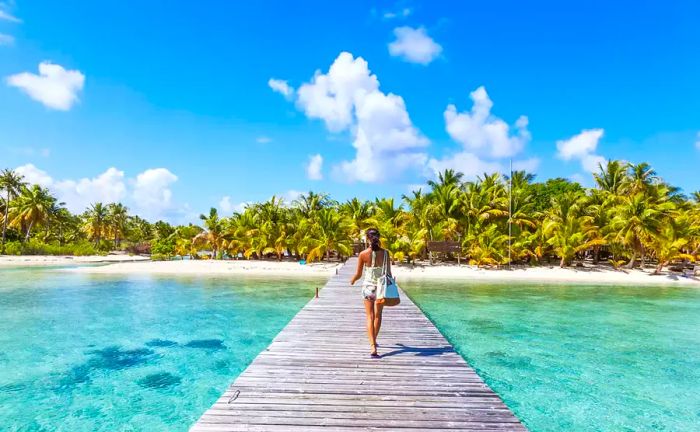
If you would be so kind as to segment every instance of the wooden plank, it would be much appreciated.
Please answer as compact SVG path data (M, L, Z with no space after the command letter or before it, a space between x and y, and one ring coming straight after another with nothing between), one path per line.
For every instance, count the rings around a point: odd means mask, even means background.
M470 431L522 431L526 429L496 395L453 348L420 310L404 294L400 306L384 309L384 319L379 337L380 359L371 358L365 330L365 317L359 287L351 287L348 282L356 267L356 258L351 258L325 286L320 292L320 298L311 300L257 357L190 430L194 432L256 431L326 431L431 430Z

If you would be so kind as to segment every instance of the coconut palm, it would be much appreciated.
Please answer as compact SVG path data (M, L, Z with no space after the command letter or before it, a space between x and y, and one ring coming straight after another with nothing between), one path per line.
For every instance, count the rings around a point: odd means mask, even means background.
M128 228L128 208L120 203L112 203L107 206L109 231L111 232L114 242L114 247L117 248L120 246L121 242L125 235Z
M0 190L5 191L3 217L2 240L1 248L3 252L6 239L6 234L9 215L9 211L12 199L16 198L26 184L23 180L23 176L15 171L7 169L5 169L0 172Z
M196 236L194 240L196 244L200 244L203 242L211 248L212 252L211 258L215 260L218 256L218 252L223 240L224 228L224 222L219 218L217 209L212 207L208 215L206 214L200 214L200 218L203 222L205 230Z
M91 204L84 216L85 221L83 228L88 235L89 238L95 243L95 247L99 247L101 242L109 232L109 223L108 225L109 212L108 207L100 202Z
M632 269L635 265L637 256L641 255L643 261L646 252L646 248L650 245L656 235L660 232L663 222L667 220L668 216L673 208L673 204L667 201L655 202L641 192L622 197L621 203L613 208L614 215L611 221L611 229L615 231L614 239L626 247L631 253L631 257L627 267Z
M48 190L37 185L33 185L30 187L24 187L20 194L10 206L10 213L14 216L10 225L25 230L24 242L29 240L32 228L42 223L47 222L50 210L55 204L56 199L50 194Z
M599 189L614 195L621 195L629 181L627 173L628 168L628 164L615 160L608 160L604 165L600 163L598 165L599 172L593 174L594 179Z
M352 228L350 222L336 211L330 208L323 208L318 213L318 217L315 225L309 234L309 238L306 240L309 252L307 258L310 261L318 260L325 256L328 261L332 251L336 251L339 255L349 256L352 252L352 244L350 238Z

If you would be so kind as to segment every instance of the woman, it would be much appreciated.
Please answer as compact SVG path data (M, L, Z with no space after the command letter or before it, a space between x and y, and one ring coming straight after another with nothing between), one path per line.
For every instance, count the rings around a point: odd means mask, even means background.
M385 262L387 267L387 274L391 274L391 264L386 250L381 247L380 242L380 232L373 228L366 231L367 239L370 246L359 254L358 264L356 273L350 281L352 285L364 275L362 294L364 298L364 304L366 315L367 331L371 350L370 355L373 357L378 357L377 350L377 338L381 325L383 304L376 302L376 293L378 280L382 276Z

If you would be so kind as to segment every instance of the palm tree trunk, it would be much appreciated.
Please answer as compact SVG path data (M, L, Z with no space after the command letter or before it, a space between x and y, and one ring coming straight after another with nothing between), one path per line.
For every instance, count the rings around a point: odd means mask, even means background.
M661 272L665 264L665 262L661 261L659 261L659 263L656 268L653 274L656 275L662 274L661 273Z
M30 234L34 221L30 221L30 223L27 229L25 237L25 243L28 242L30 235Z
M562 257L560 261L560 268L562 268L566 267L566 261L565 257Z
M629 262L626 266L627 269L631 269L635 266L636 262L636 252L637 251L633 252L632 256Z
M8 190L7 197L5 203L5 209L3 222L2 239L2 250L4 253L4 246L6 239L6 232L8 220L9 210L9 203L10 197L9 192Z

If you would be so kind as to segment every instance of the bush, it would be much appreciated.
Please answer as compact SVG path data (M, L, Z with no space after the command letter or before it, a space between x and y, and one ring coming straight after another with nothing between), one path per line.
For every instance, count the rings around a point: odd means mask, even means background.
M22 246L21 242L17 241L10 241L12 242L7 242L5 245L5 251L4 253L8 255L21 255L22 253Z
M99 254L92 244L84 241L73 244L62 245L54 244L48 244L32 238L29 242L23 243L16 241L7 243L5 249L5 253L9 255L73 255L78 256L95 255Z

